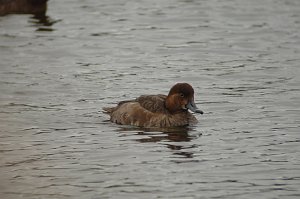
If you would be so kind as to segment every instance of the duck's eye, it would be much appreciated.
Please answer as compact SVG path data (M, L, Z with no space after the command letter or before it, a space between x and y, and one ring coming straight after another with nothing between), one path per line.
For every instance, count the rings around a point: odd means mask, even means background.
M180 97L183 97L181 98L185 97L183 93L180 93Z

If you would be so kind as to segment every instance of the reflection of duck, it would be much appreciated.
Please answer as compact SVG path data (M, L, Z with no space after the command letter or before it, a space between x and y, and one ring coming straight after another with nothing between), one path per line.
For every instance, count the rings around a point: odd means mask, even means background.
M138 140L137 141L145 143L148 142L159 142L165 140L166 140L174 142L183 142L183 141L187 142L191 140L191 138L188 134L187 132L164 132L163 134L157 135L149 135L149 137L147 138L142 138Z
M187 126L182 127L178 127L160 128L138 128L126 126L121 127L117 130L120 132L136 132L136 130L139 130L137 134L143 136L135 141L138 141L143 143L150 142L159 142L165 140L175 142L186 142L190 141L193 137L194 136L190 136L188 132L193 129L190 127L185 127ZM124 135L129 135L130 137L130 134L126 134ZM145 134L148 137L144 137Z
M118 124L139 126L142 127L166 127L185 126L191 124L195 124L197 120L188 110L188 109L195 113L199 113L204 114L196 106L194 102L194 90L190 84L184 83L178 83L171 88L169 92L168 96L164 95L143 95L134 100L124 101L120 102L116 107L108 108L103 108L105 112L111 116L110 120Z
M36 14L45 13L47 9L47 1L49 0L0 0L0 17L1 15L14 14L12 13L19 14Z
M201 134L196 135L192 135L188 132L194 131L194 129L190 127L180 127L158 128L139 128L127 126L123 126L115 130L122 133L120 137L127 137L138 142L143 143L159 143L163 145L172 150L172 154L176 157L180 157L192 159L193 157L193 153L191 149L198 146L194 144L186 144L194 139L198 138ZM175 160L179 163L187 160ZM179 144L182 142L184 144Z

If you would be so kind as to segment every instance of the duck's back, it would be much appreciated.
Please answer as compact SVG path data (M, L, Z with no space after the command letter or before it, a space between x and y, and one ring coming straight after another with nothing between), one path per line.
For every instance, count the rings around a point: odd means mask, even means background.
M168 113L168 111L165 106L165 101L167 97L168 96L164 95L158 94L160 95L143 95L136 99L135 101L139 103L141 107L142 107L147 110L153 113Z

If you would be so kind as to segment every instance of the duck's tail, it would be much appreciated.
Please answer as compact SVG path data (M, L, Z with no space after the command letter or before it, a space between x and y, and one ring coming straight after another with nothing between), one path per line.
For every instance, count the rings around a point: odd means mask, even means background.
M110 115L115 109L115 107L103 107L102 110L103 108L103 113L108 114Z

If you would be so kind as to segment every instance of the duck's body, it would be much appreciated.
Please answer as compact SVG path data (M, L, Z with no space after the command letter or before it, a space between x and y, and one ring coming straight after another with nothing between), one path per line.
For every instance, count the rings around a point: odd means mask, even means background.
M168 95L143 95L133 100L119 102L119 103L116 107L108 108L103 108L106 113L110 115L110 120L118 124L139 126L142 127L167 127L184 126L197 123L197 119L187 110L189 109L195 112L202 113L202 111L198 110L194 103L194 92L192 88L189 84L183 83L179 83L172 87Z

